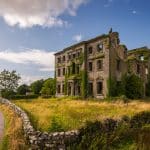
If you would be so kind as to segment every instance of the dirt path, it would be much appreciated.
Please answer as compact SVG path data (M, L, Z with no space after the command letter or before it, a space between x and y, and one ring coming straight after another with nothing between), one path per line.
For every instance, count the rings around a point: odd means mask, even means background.
M0 143L1 141L3 136L4 126L4 118L2 112L0 112Z

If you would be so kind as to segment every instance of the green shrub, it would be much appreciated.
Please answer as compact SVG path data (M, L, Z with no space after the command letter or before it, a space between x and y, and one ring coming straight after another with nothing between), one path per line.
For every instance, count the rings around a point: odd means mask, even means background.
M133 74L129 74L131 75L126 75L124 78L125 82L124 80L125 88L125 94L127 97L128 98L133 99L142 98L144 94L143 91L144 93L144 89L142 80L137 76Z
M49 130L51 132L59 132L64 131L63 127L62 127L60 118L57 116L53 116L52 121L51 119L51 124Z
M1 95L3 98L10 99L16 94L14 91L8 90L2 90L1 93Z
M130 121L131 128L141 128L143 125L150 124L150 111L143 111L145 112L141 112L133 116Z

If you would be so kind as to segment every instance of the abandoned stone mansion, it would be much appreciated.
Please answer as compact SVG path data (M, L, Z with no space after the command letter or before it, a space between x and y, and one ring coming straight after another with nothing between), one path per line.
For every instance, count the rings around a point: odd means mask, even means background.
M150 50L146 47L141 48L128 51L125 45L120 44L119 33L117 32L113 32L111 29L110 32L107 34L102 35L86 41L81 42L66 48L60 51L55 54L55 65L56 87L56 96L79 96L86 97L103 98L109 95L109 89L112 83L110 81L111 79L115 80L119 84L123 75L128 72L132 72L136 74L142 78L144 86L146 83L150 68Z

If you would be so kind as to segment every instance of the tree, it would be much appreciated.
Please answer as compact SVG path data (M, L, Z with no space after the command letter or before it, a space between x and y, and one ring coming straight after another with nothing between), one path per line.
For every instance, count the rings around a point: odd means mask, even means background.
M128 74L130 75L126 75L124 81L125 79L125 96L126 94L127 98L134 99L138 98L142 98L144 94L144 90L143 83L140 77L139 77L134 74Z
M150 75L148 75L148 81L146 85L146 96L150 97Z
M0 89L2 97L8 98L12 97L10 96L13 95L15 91L18 86L18 82L20 78L20 77L14 70L10 72L11 71L5 70L3 70L0 74Z
M56 91L55 86L55 79L51 78L50 78L46 80L43 85L41 92L42 95L49 96L54 96L55 94L55 89Z
M29 86L25 84L21 85L17 88L17 94L20 95L26 95L26 93L30 91L29 88Z
M34 94L38 94L39 95L43 85L44 81L43 78L42 80L38 80L32 83L31 84L31 90Z

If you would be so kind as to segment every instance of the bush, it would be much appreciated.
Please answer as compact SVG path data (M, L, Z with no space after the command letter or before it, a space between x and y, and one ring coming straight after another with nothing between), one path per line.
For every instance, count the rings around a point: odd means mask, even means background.
M49 129L50 132L59 132L64 131L63 127L62 127L60 118L57 116L53 116L53 117L51 121L51 125Z
M127 97L128 98L133 99L142 98L144 94L144 89L142 80L137 76L133 74L129 74L131 75L126 75L124 78L125 90L125 94Z
M140 128L144 125L146 124L150 124L150 112L149 111L145 111L140 113L139 113L133 116L130 121L131 128Z
M10 99L16 94L14 91L6 90L2 90L1 93L1 95L3 98Z
M106 150L116 149L114 150L121 149L139 149L142 145L142 149L140 150L147 150L149 149L143 149L149 147L149 134L150 130L149 126L143 127L141 126L150 125L150 112L143 112L138 114L137 114L130 119L129 117L125 116L120 120L107 119L102 122L98 121L94 122L87 122L86 126L80 129L79 132L79 138L73 143L67 143L68 145L68 149L73 150L79 149L98 150ZM138 125L139 129L137 130L136 128ZM148 138L148 139L144 140L146 138ZM143 147L144 144L144 148Z
M10 98L14 100L27 99L33 99L38 98L38 95L34 95L36 94L32 95L15 95Z

